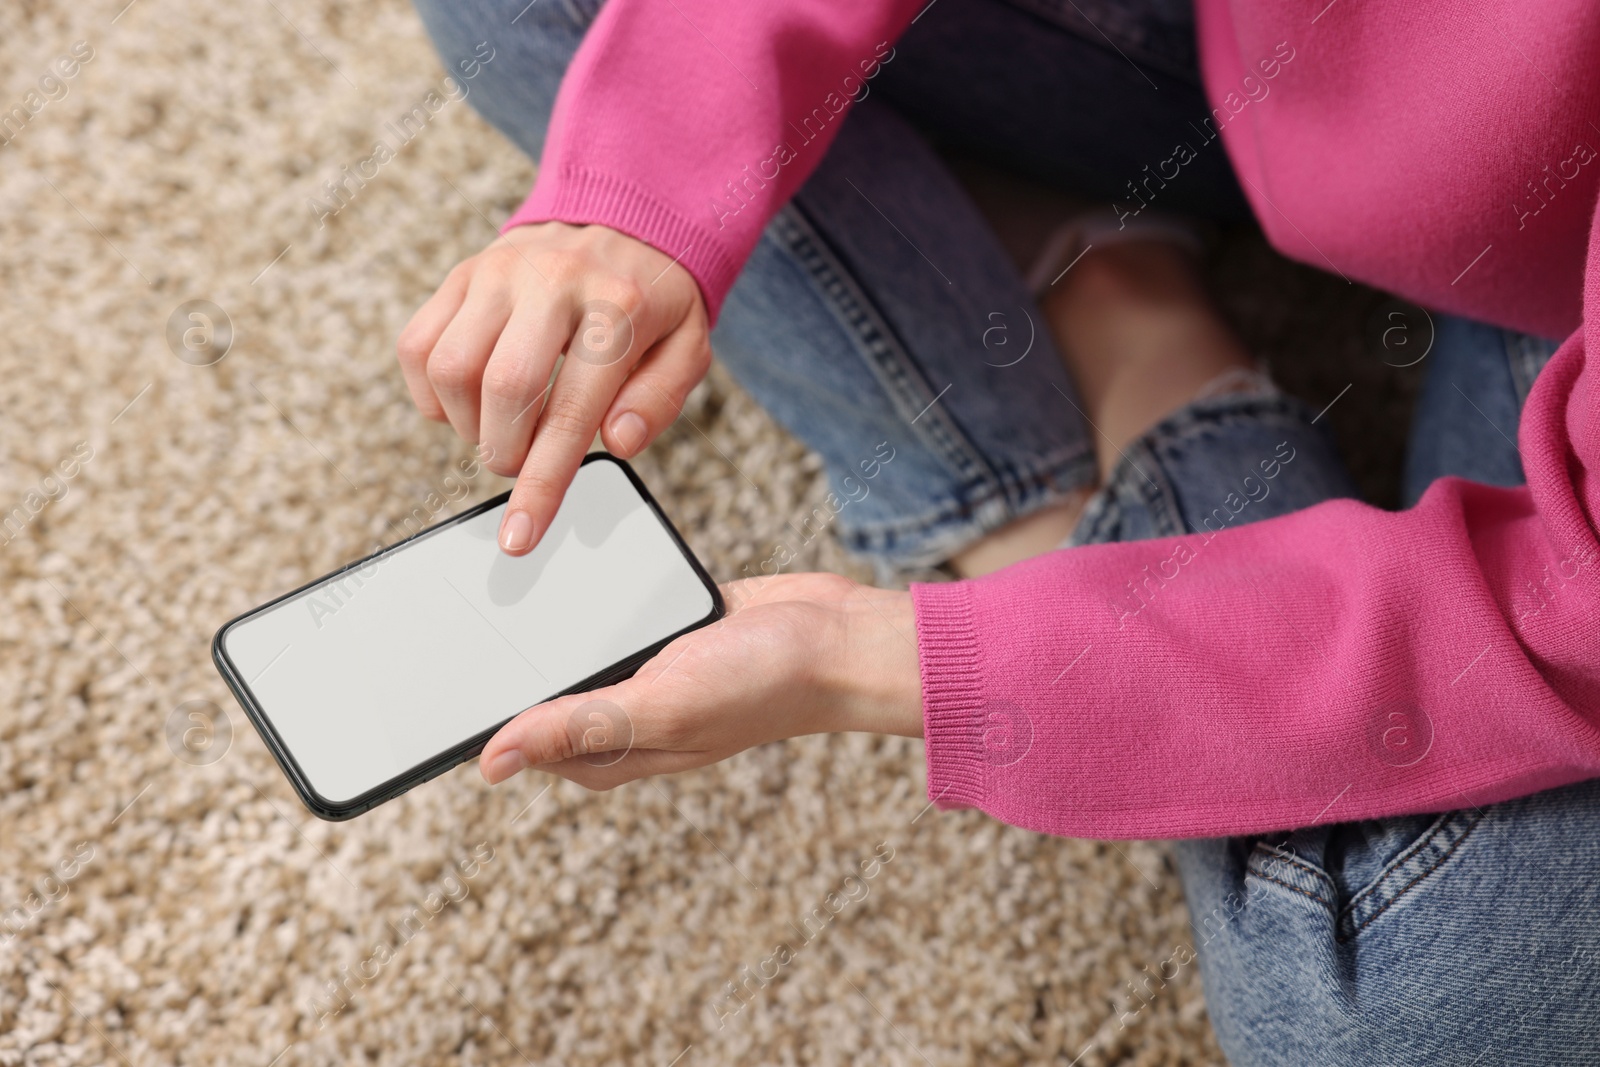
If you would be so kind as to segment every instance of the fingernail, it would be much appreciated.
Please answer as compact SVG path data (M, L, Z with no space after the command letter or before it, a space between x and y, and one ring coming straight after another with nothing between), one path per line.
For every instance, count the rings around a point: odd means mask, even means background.
M508 515L503 524L500 536L500 545L506 552L515 554L526 551L534 539L534 524L532 518L525 512L517 511Z
M630 411L620 415L612 422L612 435L621 449L626 455L631 456L643 446L647 431L646 423L638 414Z
M519 773L528 767L527 760L519 749L512 748L491 759L484 770L484 777L490 785L497 784Z

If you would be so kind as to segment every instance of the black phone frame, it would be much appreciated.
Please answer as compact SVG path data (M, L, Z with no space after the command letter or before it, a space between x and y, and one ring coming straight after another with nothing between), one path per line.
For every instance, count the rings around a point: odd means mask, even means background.
M337 570L283 594L224 623L212 640L212 659L218 671L306 807L318 817L328 821L343 821L356 817L479 755L489 739L515 715L346 802L329 801L314 789L224 648L224 639L230 628L297 596L398 551L413 542L500 506L510 497L509 490ZM596 689L625 680L670 642L680 636L716 622L726 614L720 590L642 480L627 462L606 452L590 452L581 463L611 462L620 468L660 522L713 599L711 613L545 700Z

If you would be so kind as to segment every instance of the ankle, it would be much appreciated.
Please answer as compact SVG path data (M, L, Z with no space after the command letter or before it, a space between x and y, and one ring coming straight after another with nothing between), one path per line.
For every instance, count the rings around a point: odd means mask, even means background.
M1207 306L1207 299L1198 278L1193 254L1184 248L1158 240L1136 240L1088 250L1054 288L1051 299L1085 311L1097 310L1111 318L1129 306L1146 309L1165 309L1177 311Z
M1102 473L1112 470L1126 445L1229 372L1255 369L1246 350L1209 300L1192 257L1179 247L1141 240L1090 251L1045 301L1044 312L1095 429Z
M1056 549L1071 536L1093 491L1092 487L1080 490L1064 501L1032 512L984 536L949 559L950 566L963 578L971 578L994 572L1021 561Z

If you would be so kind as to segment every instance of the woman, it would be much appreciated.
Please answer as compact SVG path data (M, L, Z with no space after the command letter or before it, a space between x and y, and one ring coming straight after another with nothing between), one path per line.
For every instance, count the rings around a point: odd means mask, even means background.
M840 536L888 569L947 562L969 580L882 592L826 575L785 575L731 586L731 618L676 642L628 683L528 710L488 744L480 766L492 782L533 764L595 788L705 764L766 741L817 731L866 730L926 737L930 798L1052 834L1173 838L1193 915L1225 919L1200 950L1209 1008L1223 1047L1237 1064L1581 1063L1595 1058L1600 884L1600 668L1590 623L1597 599L1600 427L1587 348L1600 343L1600 254L1589 241L1600 145L1600 16L1573 0L1520 5L1515 23L1445 0L1393 12L1318 0L1204 0L1194 24L1177 1L939 0L938 4L610 0L420 2L447 65L494 47L472 99L541 166L538 185L497 242L454 270L401 336L401 362L418 408L490 450L499 472L517 477L501 540L514 555L535 544L596 429L613 453L633 456L670 423L709 361L708 335L745 388L826 459L837 487L893 449L869 496L839 512ZM1403 294L1441 314L1407 464L1408 510L1395 515L1358 504L1314 413L1266 383L1204 298L1180 233L1150 220L1169 209L1228 220L1250 210L1285 255ZM933 143L1101 201L1048 244L1032 291ZM611 766L590 765L564 724L590 698L612 701L632 718L634 752ZM1013 334L1039 326L1026 358L983 346L998 313Z

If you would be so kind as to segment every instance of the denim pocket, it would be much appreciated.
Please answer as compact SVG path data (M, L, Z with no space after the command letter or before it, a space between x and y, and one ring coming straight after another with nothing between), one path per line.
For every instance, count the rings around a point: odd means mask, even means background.
M1406 896L1419 890L1431 879L1439 876L1449 861L1455 857L1485 813L1470 809L1446 813L1331 825L1297 831L1277 841L1258 840L1253 843L1246 866L1247 878L1271 887L1271 892L1294 894L1321 904L1334 924L1334 939L1341 944L1351 942L1372 926Z
M1337 908L1338 890L1333 878L1317 864L1308 861L1288 842L1276 845L1263 841L1256 841L1246 863L1247 895L1252 895L1257 889L1251 882L1263 883L1316 902L1332 914Z
M1385 864L1375 877L1350 893L1339 907L1336 940L1342 943L1353 940L1408 894L1418 890L1430 879L1436 877L1465 843L1473 830L1484 817L1484 812L1475 808L1445 813L1434 818L1414 841Z

